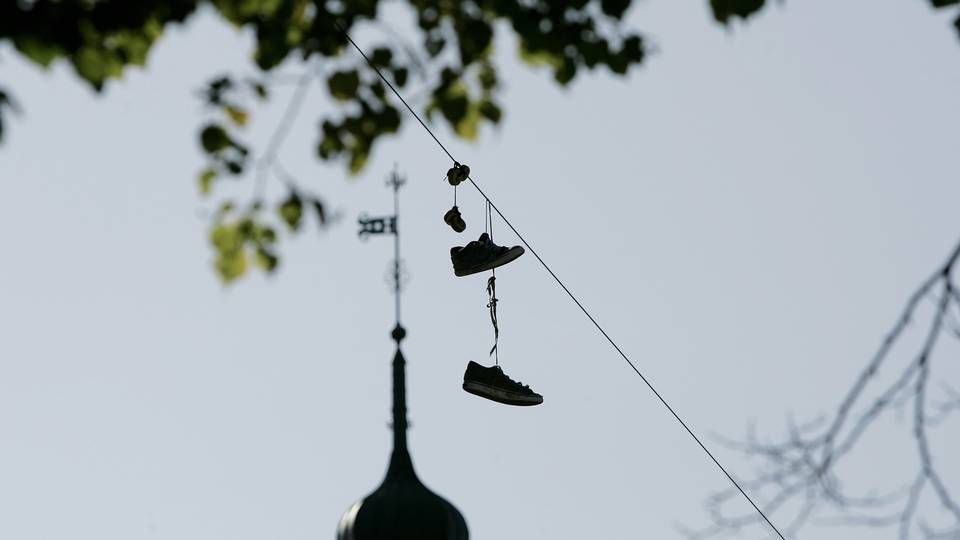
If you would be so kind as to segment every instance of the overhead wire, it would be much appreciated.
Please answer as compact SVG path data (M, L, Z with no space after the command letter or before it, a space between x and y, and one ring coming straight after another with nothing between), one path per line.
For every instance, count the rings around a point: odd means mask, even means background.
M781 540L786 540L785 536L703 442L664 397L604 329L503 213L473 179L468 175L467 179L485 200L489 208L492 208L576 305L656 397L682 427L753 508L767 525L772 529ZM340 24L334 20L334 24L363 58L449 158L456 164L461 164L439 139L393 85Z

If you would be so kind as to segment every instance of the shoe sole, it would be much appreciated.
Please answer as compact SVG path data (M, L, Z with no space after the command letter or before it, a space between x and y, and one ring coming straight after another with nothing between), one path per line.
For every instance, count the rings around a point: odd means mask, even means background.
M462 387L467 392L474 395L507 405L520 406L532 406L542 404L543 400L542 396L533 396L521 395L506 391L486 384L474 382L464 382Z
M515 246L507 251L504 255L492 261L476 266L464 269L455 269L455 276L462 277L489 270L502 266L520 257L525 252L523 247L519 246Z

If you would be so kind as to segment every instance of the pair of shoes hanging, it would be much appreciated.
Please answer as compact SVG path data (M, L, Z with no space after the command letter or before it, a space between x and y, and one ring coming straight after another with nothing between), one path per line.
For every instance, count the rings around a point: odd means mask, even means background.
M503 372L498 361L492 366L486 367L469 360L463 379L463 389L467 392L497 402L510 405L525 406L540 405L543 401L542 396L532 390L526 385L512 379ZM483 232L476 241L472 241L463 246L452 247L450 253L455 275L461 277L471 275L500 267L517 259L525 252L522 246L505 247L495 244L492 239L492 218L489 201L487 201L487 225L491 233ZM444 216L444 220L454 231L461 233L467 228L456 204L456 186L466 180L469 175L469 166L456 163L447 173L447 180L454 188L454 205ZM496 308L498 300L495 294L495 277L491 275L487 285L489 297L488 306L494 330L495 342L490 355L496 354L499 331Z
M456 203L456 187L468 178L470 170L468 166L455 163L453 167L448 170L446 177L450 185L454 187L454 206L446 212L443 219L455 232L462 233L466 228L466 224L461 215Z
M447 179L450 184L455 187L464 181L469 177L470 170L468 165L455 163L453 167L448 170L447 175Z

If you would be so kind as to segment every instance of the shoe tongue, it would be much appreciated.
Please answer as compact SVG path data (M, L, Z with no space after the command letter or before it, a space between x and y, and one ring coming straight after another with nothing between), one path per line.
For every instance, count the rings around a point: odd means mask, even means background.
M490 239L488 234L485 232L480 235L478 242L483 243L490 243Z

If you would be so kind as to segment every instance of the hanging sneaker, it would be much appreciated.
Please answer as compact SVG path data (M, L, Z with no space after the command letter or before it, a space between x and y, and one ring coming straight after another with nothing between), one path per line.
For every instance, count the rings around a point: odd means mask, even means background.
M454 206L446 212L443 219L455 232L460 233L466 229L466 225L461 215L457 206Z
M523 247L517 246L508 248L494 244L490 239L488 234L484 232L480 236L478 240L469 242L466 246L450 248L451 257L456 277L461 277L496 268L506 264L520 257L524 252Z
M485 367L470 360L464 375L463 389L469 393L504 404L519 406L530 406L542 404L543 400L542 396L531 390L528 386L513 380L503 373L499 366Z
M453 167L448 170L447 175L448 182L453 186L456 186L466 180L470 172L469 166L455 163Z

